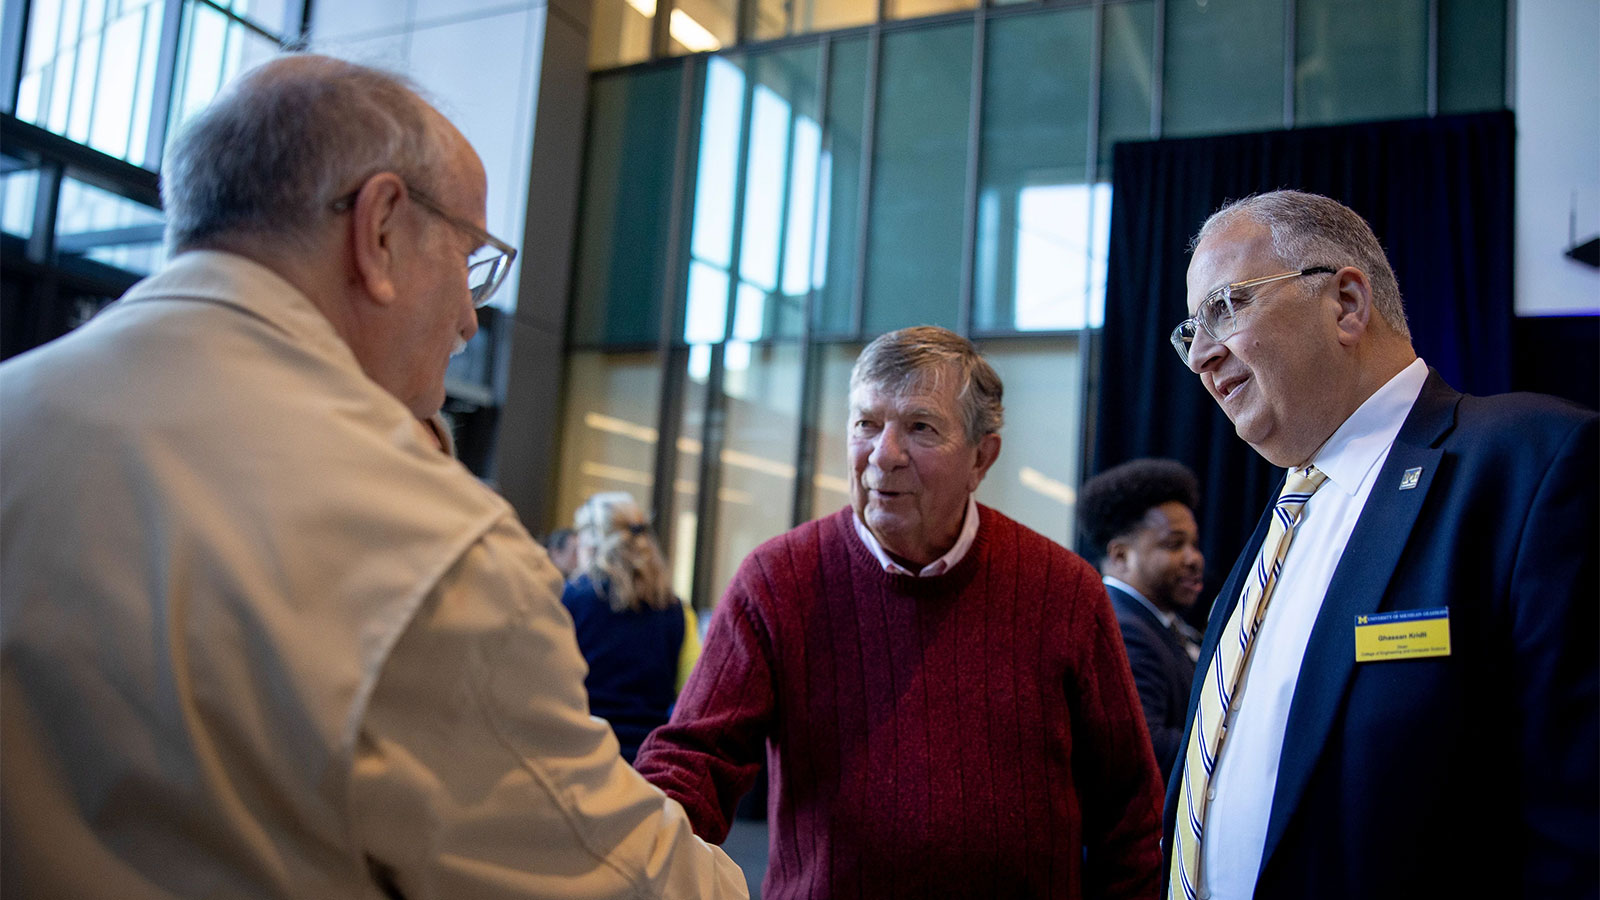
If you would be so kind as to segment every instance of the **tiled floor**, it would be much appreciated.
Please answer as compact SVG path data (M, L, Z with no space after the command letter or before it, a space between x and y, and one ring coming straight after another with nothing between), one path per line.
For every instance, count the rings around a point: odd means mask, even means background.
M765 821L736 817L722 846L731 858L743 869L750 887L751 900L759 900L761 885L767 864L768 850L768 829Z

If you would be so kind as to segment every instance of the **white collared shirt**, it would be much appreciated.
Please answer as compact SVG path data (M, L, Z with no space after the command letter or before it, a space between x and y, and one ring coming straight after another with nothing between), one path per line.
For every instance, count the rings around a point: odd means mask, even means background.
M852 516L856 533L863 543L882 566L886 573L918 577L929 577L943 574L956 566L965 556L973 545L977 533L979 516L975 499L969 494L962 528L955 543L946 553L914 573L894 561L883 548L862 520L858 514Z
M1418 358L1370 396L1334 433L1310 462L1329 477L1305 505L1242 681L1234 693L1227 734L1211 783L1215 793L1206 816L1206 833L1201 850L1201 897L1250 898L1254 891L1264 849L1288 715L1308 641L1333 574L1395 438L1415 402L1427 376L1427 366Z
M1162 611L1151 602L1139 591L1127 583L1113 576L1103 575L1102 580L1104 584L1115 587L1133 597L1145 608L1161 622L1164 627L1171 629L1173 625L1174 613Z

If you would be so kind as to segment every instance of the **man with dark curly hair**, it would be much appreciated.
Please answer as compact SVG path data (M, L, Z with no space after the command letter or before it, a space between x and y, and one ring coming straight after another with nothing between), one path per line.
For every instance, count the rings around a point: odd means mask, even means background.
M1186 712L1199 646L1199 635L1183 618L1183 613L1194 605L1202 588L1204 558L1198 547L1198 530L1194 510L1198 503L1198 482L1193 472L1179 461L1162 459L1139 459L1113 467L1087 481L1079 493L1077 512L1090 558L1097 560L1121 630L1162 777L1169 773L1180 748L1186 722Z

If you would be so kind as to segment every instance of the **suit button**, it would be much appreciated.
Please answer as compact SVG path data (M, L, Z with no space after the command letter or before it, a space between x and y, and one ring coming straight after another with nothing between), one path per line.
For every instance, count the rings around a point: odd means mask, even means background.
M1208 787L1206 794L1208 801L1214 801L1216 795L1216 791L1214 787Z
M1198 900L1210 900L1210 894L1209 890L1205 889L1201 889L1198 894Z

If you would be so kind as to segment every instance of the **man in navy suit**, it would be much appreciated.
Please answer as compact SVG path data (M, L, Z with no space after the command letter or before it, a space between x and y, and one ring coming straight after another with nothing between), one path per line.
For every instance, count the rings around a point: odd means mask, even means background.
M1271 569L1275 580L1236 681L1224 679L1221 740L1212 754L1185 753L1169 788L1164 823L1172 895L1223 898L1253 897L1596 896L1600 865L1600 752L1597 680L1598 417L1553 398L1522 393L1480 399L1455 392L1413 352L1393 272L1369 227L1356 213L1325 197L1277 191L1236 202L1215 213L1200 230L1188 274L1188 319L1173 332L1172 342L1246 442L1271 463L1318 480L1294 525L1280 569L1255 566L1274 512L1268 511L1219 595L1203 645L1190 708L1191 732L1207 681L1218 678L1225 647L1242 632L1227 628L1245 583ZM1171 847L1194 839L1197 873Z
M1174 459L1138 459L1111 468L1088 480L1078 493L1077 513L1091 559L1096 559L1122 634L1156 756L1164 778L1169 775L1180 748L1187 721L1186 711L1201 635L1182 617L1194 605L1203 587L1204 558L1198 546L1198 528L1194 512L1198 502L1198 482L1192 470Z

